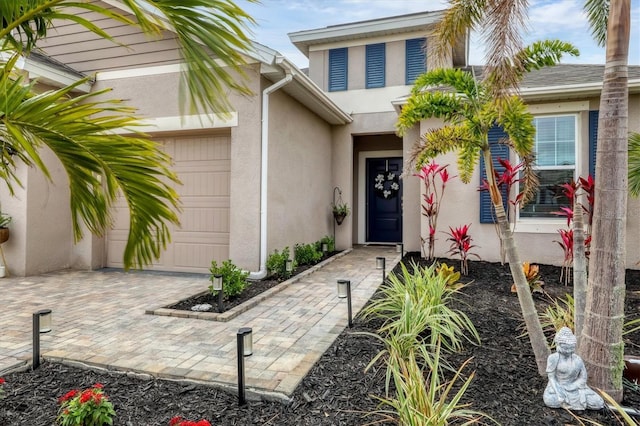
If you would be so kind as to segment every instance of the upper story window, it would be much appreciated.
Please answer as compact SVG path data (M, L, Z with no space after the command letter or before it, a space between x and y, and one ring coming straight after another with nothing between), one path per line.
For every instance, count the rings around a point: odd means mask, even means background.
M367 45L366 48L366 64L365 68L366 82L366 88L380 88L385 86L385 44L382 43Z
M535 196L520 212L520 218L539 218L548 217L559 218L553 212L559 211L561 206L569 206L570 202L564 195L561 185L575 179L576 173L577 120L576 115L561 115L557 116L534 117L534 125L536 129L535 143L536 163L536 170L539 180L539 186Z
M417 77L425 72L426 72L426 38L417 38L415 39L410 39L405 41L406 51L406 85L412 85Z
M329 91L340 91L347 90L348 51L348 48L338 48L329 50L328 87Z

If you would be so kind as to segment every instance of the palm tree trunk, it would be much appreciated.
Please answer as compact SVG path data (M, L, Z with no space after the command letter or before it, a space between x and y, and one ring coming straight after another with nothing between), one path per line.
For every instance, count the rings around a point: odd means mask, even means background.
M630 25L630 0L611 0L607 31L606 60L600 106L597 149L595 197L588 289L584 324L580 341L579 353L582 357L589 373L590 384L605 391L617 401L622 399L623 344L622 331L624 320L625 274L625 243L627 196L627 173L628 169L627 152L628 124L628 56Z
M504 245L510 269L516 288L519 302L529 338L531 343L540 376L545 376L547 359L550 353L539 319L530 288L526 279L512 232L505 211L501 194L498 188L495 178L493 165L490 151L488 147L482 153L484 158L486 175L490 194L500 232L500 237Z
M573 203L574 207L573 222L573 283L574 287L573 291L574 301L574 334L579 338L583 327L586 302L587 282L587 277L585 247L584 226L583 211L581 203L578 200L582 197L578 196Z

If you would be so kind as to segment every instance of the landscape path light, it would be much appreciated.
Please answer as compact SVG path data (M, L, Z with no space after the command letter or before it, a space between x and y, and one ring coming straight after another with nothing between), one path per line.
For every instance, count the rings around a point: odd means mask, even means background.
M245 385L245 376L244 357L252 355L252 347L253 343L252 338L252 328L246 327L238 329L237 336L237 354L238 376L238 401L240 406L246 404Z
M223 312L223 276L220 274L215 274L213 280L213 290L218 292L218 312L221 313Z
M52 318L52 311L49 309L43 309L32 314L33 326L33 355L32 366L33 370L37 369L40 364L40 334L51 332Z
M385 277L385 271L386 265L385 267L386 259L385 257L376 257L376 268L382 270L382 280L384 283Z
M328 252L328 244L326 243L322 243L321 248L323 256L327 256L326 255Z
M405 256L404 255L404 245L403 243L399 243L397 244L396 245L396 252L400 254L401 257Z
M345 280L341 279L337 281L337 289L339 298L347 298L348 312L348 326L350 329L353 325L352 318L352 309L351 288L351 284L350 280Z
M292 273L293 269L293 260L291 259L287 259L285 263L285 268L287 275L290 275Z

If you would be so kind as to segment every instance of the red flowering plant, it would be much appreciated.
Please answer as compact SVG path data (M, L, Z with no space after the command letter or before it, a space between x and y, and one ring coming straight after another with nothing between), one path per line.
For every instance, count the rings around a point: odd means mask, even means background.
M414 175L422 180L424 184L424 190L422 208L422 215L426 217L428 222L429 232L427 239L421 237L423 249L423 256L430 260L434 259L435 243L435 236L438 216L440 211L440 207L447 183L456 176L450 176L447 170L448 165L442 166L433 161L430 164L423 166L419 173ZM426 243L427 250L424 249Z
M569 207L561 207L560 211L552 212L559 216L566 217L568 229L558 229L561 239L556 241L564 251L564 257L560 279L566 286L572 281L571 274L573 264L574 248L573 231L570 226L574 219L575 212L574 203L580 189L582 189L586 195L587 201L587 205L582 205L582 212L586 215L585 246L585 254L588 259L590 253L589 248L591 240L590 230L592 221L593 213L595 185L593 177L590 175L586 178L580 177L578 182L573 181L562 184L563 194L569 201Z
M470 227L470 223L469 225L465 225L454 228L449 227L450 231L448 241L451 241L451 245L448 253L459 256L461 260L461 273L466 276L468 273L468 260L469 256L474 256L480 259L478 255L470 252L470 250L476 246L471 244L472 239L468 232Z
M104 393L102 384L98 383L82 391L76 390L72 390L68 392L58 400L60 406L57 419L58 424L65 426L97 426L112 425L115 412L112 404Z
M211 426L210 422L206 420L194 421L186 420L179 416L175 416L170 420L169 425L170 426Z
M0 378L0 399L3 399L4 397L4 390L3 388L5 383L5 379L1 377Z

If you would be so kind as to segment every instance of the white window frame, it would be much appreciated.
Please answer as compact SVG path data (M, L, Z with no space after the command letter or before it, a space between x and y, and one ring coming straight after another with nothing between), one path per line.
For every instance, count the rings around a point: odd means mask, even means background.
M582 129L584 124L581 112L588 111L589 107L588 101L578 101L576 102L571 102L548 104L541 104L529 106L529 111L536 117L547 117L568 116L570 115L575 117L575 137L574 166L564 166L564 168L574 168L574 179L582 175L582 148L584 141L582 140L583 134ZM515 228L515 233L541 233L556 234L558 229L566 227L566 218L562 217L520 217L520 209L518 209L517 220ZM563 166L544 166L534 168L539 170L550 169L556 170L563 168Z

